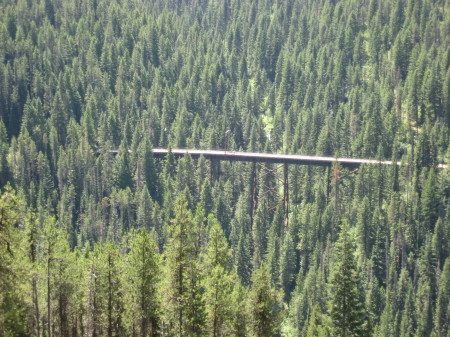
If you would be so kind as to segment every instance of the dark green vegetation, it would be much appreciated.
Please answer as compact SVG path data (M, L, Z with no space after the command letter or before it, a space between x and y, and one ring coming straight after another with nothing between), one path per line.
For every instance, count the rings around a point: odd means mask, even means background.
M0 0L0 184L4 190L0 199L0 336L269 336L282 332L286 336L450 336L450 172L434 169L437 162L449 163L450 89L450 5L448 0L257 0ZM257 180L251 180L251 164L168 158L162 162L152 157L152 146L246 150L402 160L406 165L399 167L366 166L354 172L337 167L332 169L290 166L288 223L285 219L283 190L273 164L257 166ZM121 150L116 156L107 151L114 147Z

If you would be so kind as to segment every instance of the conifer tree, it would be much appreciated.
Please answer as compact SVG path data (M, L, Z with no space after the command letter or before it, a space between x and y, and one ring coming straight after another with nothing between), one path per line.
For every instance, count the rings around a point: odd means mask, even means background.
M123 318L123 291L120 278L119 269L121 265L120 261L121 257L118 251L111 242L102 242L96 244L91 255L91 264L89 274L89 284L88 315L89 319L88 326L88 335L96 336L103 335L110 337L120 335L124 333Z
M439 288L437 300L435 320L435 333L437 337L446 337L450 331L450 258L447 258L444 265L439 284Z
M157 291L160 276L159 271L160 260L157 254L157 248L156 244L144 227L138 232L133 232L130 244L130 252L127 254L125 266L127 270L125 278L128 296L126 306L128 322L130 330L135 332L140 336L159 336L160 312L160 305Z
M164 324L167 330L162 333L167 333L178 336L189 336L193 335L200 336L202 332L203 312L203 303L201 298L199 278L200 278L200 273L198 269L198 260L196 244L197 240L197 232L194 223L192 213L187 207L187 202L185 197L182 193L176 200L175 211L175 217L172 222L170 229L170 237L166 246L165 257L164 283L162 289L164 308L165 306L164 319Z
M70 327L70 311L72 304L72 295L76 285L72 283L73 281L72 272L73 260L73 256L70 252L70 248L64 230L58 229L53 245L53 256L49 256L55 261L49 265L53 267L52 283L51 287L53 300L55 307L53 315L54 321L51 323L54 324L55 333L64 336L69 335Z
M200 200L201 204L205 211L205 214L210 214L213 208L213 202L214 200L212 194L211 187L209 179L205 179L204 182L201 187Z
M205 274L203 282L205 287L204 299L205 303L206 319L206 325L209 336L217 337L229 333L231 323L230 319L232 307L230 301L233 279L231 271L231 253L219 223L213 215L209 215L208 219L209 233L204 261L204 266L203 270Z
M146 138L142 149L143 153L143 163L144 175L147 187L153 200L160 201L162 200L161 195L162 194L160 180L159 180L157 167L151 149L151 145Z
M330 333L325 321L324 317L325 317L321 312L319 305L315 305L313 309L312 313L309 319L309 323L307 329L306 336L311 337L323 337L330 336Z
M409 286L405 301L405 306L403 311L401 315L400 328L400 337L407 337L412 336L415 330L416 324L414 309L414 304L415 306L412 288L413 287Z
M235 263L235 269L243 284L247 286L250 282L250 279L252 270L250 244L250 235L242 229L239 235L239 240L236 248L234 261Z
M1 187L6 183L7 173L7 160L8 146L7 133L3 120L0 119L0 187Z
M247 292L248 288L244 287L238 279L233 287L233 291L231 295L230 300L231 306L233 310L231 312L231 327L230 336L239 337L243 337L247 336L248 317L246 309L247 299L248 294Z
M108 337L121 335L124 333L123 326L123 292L120 278L119 277L119 271L121 267L121 257L117 249L113 246L111 242L105 244L106 265L105 263L106 273L102 276L106 278L107 304L106 317L107 315L107 333Z
M267 242L267 233L269 225L270 215L267 209L269 207L267 195L263 197L258 199L258 204L252 226L253 257L253 262L254 268L258 268L261 261L266 250Z
M421 202L421 217L425 227L424 230L427 232L431 230L434 226L436 222L438 214L439 198L437 187L437 181L434 169L430 169L427 177L422 195Z
M436 222L432 239L432 249L437 261L437 265L442 269L446 258L450 255L450 237L449 224L442 220L440 217Z
M284 292L285 299L290 299L290 294L294 287L295 274L296 264L296 254L293 240L290 231L286 235L281 251L280 266L280 282L282 289Z
M0 335L11 336L23 334L27 334L26 314L23 297L19 290L23 287L24 276L19 257L20 251L20 234L16 227L21 220L21 202L14 191L8 183L0 198Z
M151 219L154 205L150 196L150 194L147 188L143 187L139 193L137 192L136 200L137 199L136 221L137 225L143 227L147 228L147 229L151 227L152 223Z
M265 263L262 263L258 269L252 274L252 284L248 300L249 322L249 335L257 337L270 337L279 329L280 317L280 313L281 309L278 302L278 295L275 289L272 285L271 279L268 268Z
M272 281L277 285L280 279L280 242L281 240L277 232L278 224L272 223L272 224L268 232L268 242L267 253L265 259L268 265L269 271L272 277Z
M364 325L366 323L365 316L364 303L361 299L360 280L355 260L353 244L350 235L347 222L344 220L338 241L336 245L336 264L331 283L332 287L331 297L332 296L330 311L333 323L333 335L342 337L357 336L365 336Z
M121 189L124 189L128 187L132 187L133 183L130 159L128 146L125 140L121 145L119 152L115 160L113 168L113 179L116 186Z

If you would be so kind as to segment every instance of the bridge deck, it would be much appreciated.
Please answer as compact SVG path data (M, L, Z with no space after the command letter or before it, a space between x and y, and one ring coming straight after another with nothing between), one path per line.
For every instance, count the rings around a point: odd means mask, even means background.
M330 166L334 163L338 162L345 167L353 168L358 167L363 164L373 164L392 165L392 161L381 161L366 159L361 159L339 158L301 155L280 154L245 152L214 150L177 149L171 149L173 155L177 157L183 156L188 153L189 153L193 159L202 156L206 159L211 159L233 161L260 162L294 164L301 165ZM168 154L168 149L157 148L153 149L154 156L158 158L164 157Z
M340 158L316 156L265 153L247 152L199 149L172 149L171 151L175 157L181 157L186 154L190 154L192 158L196 159L202 156L206 159L211 159L233 161L258 162L281 163L301 165L324 166L330 166L334 163L339 163L341 166L351 168L356 168L364 164L392 165L393 161L382 161L371 159L345 158ZM168 149L160 148L154 148L153 151L154 157L158 158L162 158L166 156L168 152ZM443 164L438 164L436 168L447 169L449 165ZM109 152L114 154L118 153L118 150L110 150ZM401 165L401 162L397 162L397 165Z

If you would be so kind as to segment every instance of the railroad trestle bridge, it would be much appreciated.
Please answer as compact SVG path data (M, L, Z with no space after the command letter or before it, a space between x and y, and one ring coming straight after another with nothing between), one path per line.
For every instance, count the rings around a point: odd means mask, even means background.
M283 164L283 195L285 225L288 226L289 198L288 188L289 182L288 177L289 175L288 164L299 165L304 165L328 167L331 168L334 165L346 168L356 169L365 164L380 165L395 165L402 166L401 162L388 161L369 159L347 158L339 158L320 156L314 156L289 154L262 153L219 150L197 149L175 149L153 148L153 156L156 158L164 158L170 152L177 158L182 157L188 153L193 159L197 159L202 156L206 159L210 160L227 161L240 161L252 163L251 176L251 215L251 223L253 221L257 198L257 179L256 168L259 163L266 163ZM448 168L448 165L438 163L437 168L444 169ZM118 153L120 150L110 150L111 153ZM329 183L330 175L330 169L327 172Z

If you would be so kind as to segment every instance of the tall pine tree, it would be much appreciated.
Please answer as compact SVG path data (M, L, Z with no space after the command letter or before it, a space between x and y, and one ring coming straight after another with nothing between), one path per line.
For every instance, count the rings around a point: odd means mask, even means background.
M364 324L366 323L365 312L360 285L360 279L355 260L354 253L354 246L349 231L348 224L344 220L340 235L336 245L336 265L333 274L331 284L331 315L333 323L334 335L340 337L361 336L365 336Z

